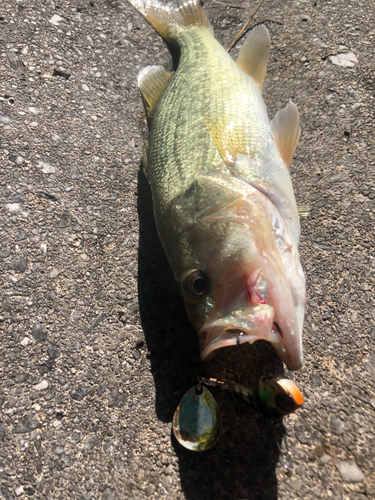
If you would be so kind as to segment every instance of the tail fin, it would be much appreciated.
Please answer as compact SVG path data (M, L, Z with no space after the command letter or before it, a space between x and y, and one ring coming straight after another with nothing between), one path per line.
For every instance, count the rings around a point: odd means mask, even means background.
M165 40L172 42L178 32L185 27L194 26L204 26L213 31L200 0L177 0L177 4L164 4L156 0L129 0L129 2L154 28Z

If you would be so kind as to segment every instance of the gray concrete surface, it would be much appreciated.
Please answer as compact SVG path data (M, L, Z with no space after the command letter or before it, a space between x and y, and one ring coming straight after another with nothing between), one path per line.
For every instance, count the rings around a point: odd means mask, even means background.
M149 187L139 169L146 124L136 81L137 71L149 64L163 64L172 69L171 57L164 43L127 3L117 0L2 0L0 7L0 243L1 247L0 374L0 496L5 499L214 499L307 499L362 500L375 498L375 428L374 183L374 85L375 3L371 0L294 1L266 0L252 23L266 22L272 36L272 51L264 93L271 117L291 96L299 107L302 132L292 170L298 202L312 207L311 218L302 224L301 256L307 278L308 302L304 337L305 367L293 376L306 396L303 408L280 425L258 416L230 397L217 395L223 417L223 434L215 449L197 455L180 448L171 435L171 418L180 398L200 374L254 380L263 373L282 368L269 349L266 357L250 346L242 357L233 349L203 367L199 361L196 336L187 319L154 227ZM206 6L218 39L227 46L256 5L238 0L246 9L231 9L211 1ZM285 474L286 442L294 465ZM332 57L353 52L354 57Z

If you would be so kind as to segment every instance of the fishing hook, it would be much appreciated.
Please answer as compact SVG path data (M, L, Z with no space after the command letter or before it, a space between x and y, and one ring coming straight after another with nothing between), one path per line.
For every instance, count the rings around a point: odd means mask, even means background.
M243 335L243 332L240 332L237 338L237 347L241 356L244 356L242 349L241 351L240 343L240 339Z

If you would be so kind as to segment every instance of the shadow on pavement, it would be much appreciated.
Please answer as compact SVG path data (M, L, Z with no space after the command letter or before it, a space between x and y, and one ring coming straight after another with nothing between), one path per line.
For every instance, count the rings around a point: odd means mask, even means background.
M140 316L149 352L156 393L155 407L158 418L165 422L171 422L175 410L183 394L195 384L198 376L225 378L251 384L258 380L262 374L280 372L283 366L271 347L265 346L265 356L254 346L242 346L242 355L235 347L223 350L209 363L201 363L199 356L198 337L185 312L183 302L157 233L153 214L151 190L141 170L138 176L139 251L138 285ZM279 447L283 434L283 425L256 414L230 394L213 389L212 392L219 405L223 420L222 435L214 448L205 452L197 453L187 451L179 445L172 434L171 439L179 459L181 484L187 499L226 499L277 500L276 465L279 459Z

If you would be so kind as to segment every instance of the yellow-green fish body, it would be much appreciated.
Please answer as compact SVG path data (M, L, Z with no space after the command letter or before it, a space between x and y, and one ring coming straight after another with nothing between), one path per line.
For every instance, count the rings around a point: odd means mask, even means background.
M180 283L187 311L199 334L202 358L206 360L214 350L224 346L264 339L271 341L281 357L290 369L298 369L303 362L301 339L305 298L305 283L298 256L299 220L291 181L288 169L299 137L298 112L292 102L270 123L261 93L270 47L268 31L263 27L256 28L245 43L236 63L215 39L202 7L193 0L174 7L151 1L131 0L132 4L166 39L180 47L181 54L178 69L173 76L159 66L149 67L142 71L138 80L151 121L145 170L152 189L155 217L159 233L175 276Z
M195 27L183 30L175 38L181 49L181 57L179 67L157 104L153 118L149 142L150 148L149 164L150 180L153 190L155 209L160 205L165 208L201 174L206 174L218 168L224 169L223 160L217 146L218 142L223 141L222 147L226 154L226 158L233 154L248 154L253 160L250 165L245 165L241 172L243 178L260 184L273 191L285 202L279 205L290 218L295 234L299 233L299 221L290 177L277 148L259 86L245 73L239 67L214 37L209 29L202 27Z

